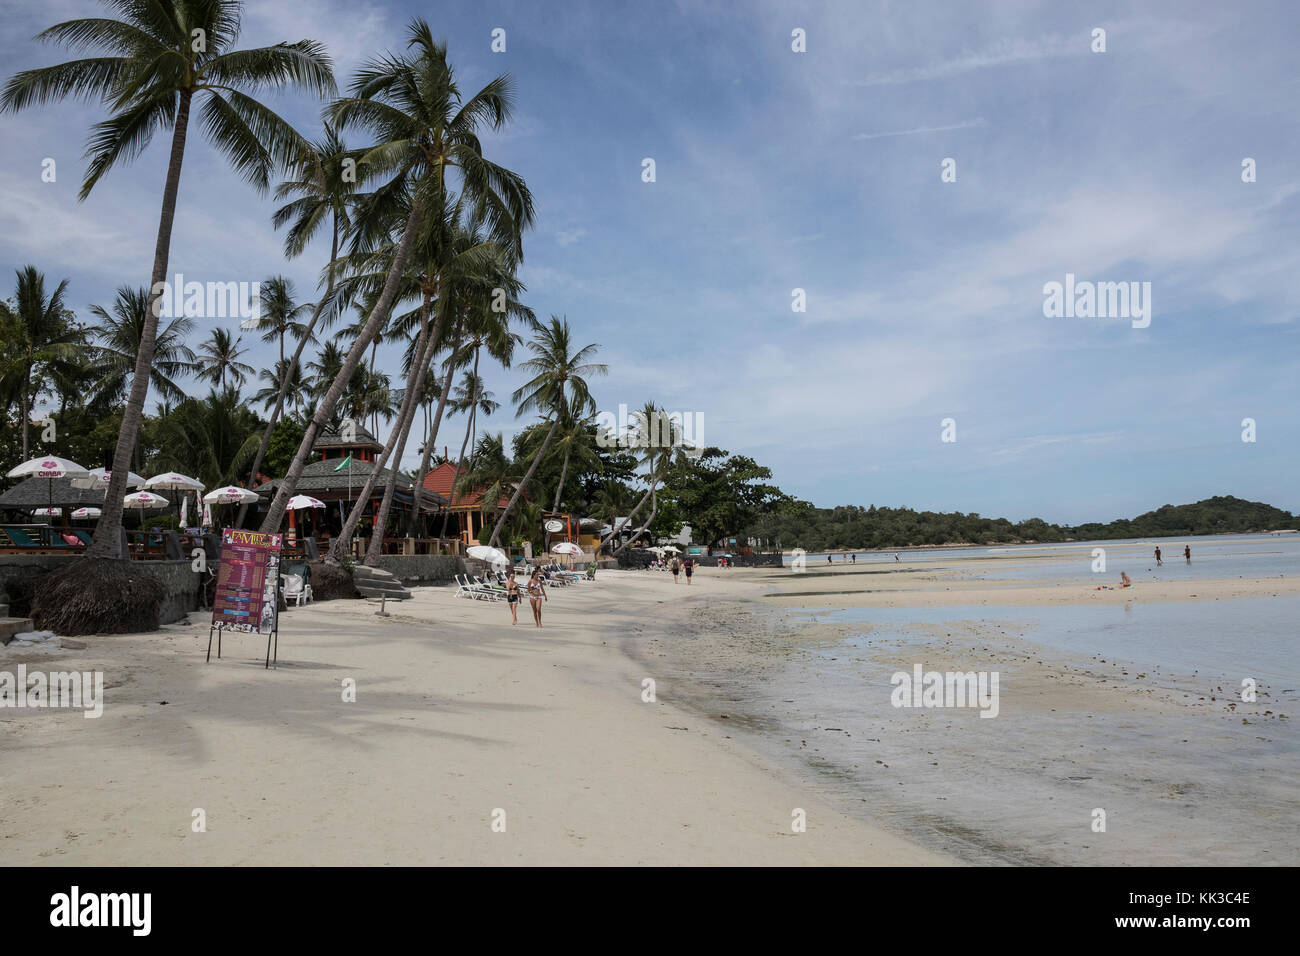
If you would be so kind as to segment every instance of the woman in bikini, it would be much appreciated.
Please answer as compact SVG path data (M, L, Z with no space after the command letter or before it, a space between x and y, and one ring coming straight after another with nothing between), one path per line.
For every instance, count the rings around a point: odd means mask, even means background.
M542 600L548 600L539 570L535 570L527 585L527 589L536 626L541 628L541 604Z
M506 586L507 598L512 617L512 625L517 624L517 610L520 597L520 589L515 577L515 571L512 569L508 571Z

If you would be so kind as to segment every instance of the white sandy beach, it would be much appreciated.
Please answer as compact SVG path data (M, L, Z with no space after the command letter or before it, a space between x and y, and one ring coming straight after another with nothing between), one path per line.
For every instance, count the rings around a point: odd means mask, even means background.
M0 668L103 670L107 686L104 715L93 720L71 711L0 711L0 830L7 863L84 865L227 864L940 864L954 861L826 806L816 775L792 776L673 701L671 682L659 681L656 704L641 702L642 679L661 677L622 654L609 639L635 622L667 638L684 608L685 585L674 591L667 575L603 571L597 581L552 592L541 631L524 620L512 628L506 606L455 599L451 588L425 588L383 620L367 601L331 602L283 614L279 670L262 669L263 638L226 636L224 660L203 663L208 631L203 614L154 634L85 638L86 649L40 654L21 648L0 649ZM753 590L705 571L689 593L698 601L721 589ZM792 833L793 809L807 811L807 832ZM506 833L492 832L492 814L498 807L506 812ZM343 679L356 680L356 703L342 702ZM195 808L206 813L206 832L191 832Z

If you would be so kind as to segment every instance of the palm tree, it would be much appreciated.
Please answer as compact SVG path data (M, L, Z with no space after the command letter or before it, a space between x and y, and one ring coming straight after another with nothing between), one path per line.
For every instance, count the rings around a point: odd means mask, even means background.
M252 401L262 403L264 408L268 410L277 403L286 404L295 412L309 400L309 383L303 373L301 364L295 363L292 369L286 368L290 360L284 359L277 363L274 369L263 369L257 377L267 384L255 393Z
M595 437L593 429L594 409L570 409L561 423L555 437L552 453L563 455L561 471L556 486L551 512L559 512L561 498L571 463L584 470L600 470L600 460L595 450Z
M173 408L161 412L157 425L159 452L152 463L161 470L176 470L193 475L212 487L238 482L255 448L260 422L242 401L236 387L211 391L204 399L186 398Z
M635 514L649 501L651 505L649 518L613 552L618 554L640 535L652 523L657 512L657 488L662 468L671 462L674 452L680 443L680 435L677 424L671 421L664 410L650 400L639 412L633 412L629 438L633 448L640 449L639 457L647 466L648 489L618 527L613 529L606 540L611 540L619 535Z
M294 287L292 281L281 275L273 277L261 283L259 293L260 305L257 329L263 332L262 342L279 342L279 359L281 363L285 360L284 348L285 336L291 334L296 338L304 338L308 333L308 327L301 320L312 308L307 304L299 304L294 301Z
M236 337L228 330L219 327L213 329L211 337L199 345L197 363L198 369L197 376L198 380L219 384L222 391L226 389L226 377L228 373L237 385L240 385L255 372L254 367L238 360L248 351L239 347L242 336Z
M272 169L299 156L303 142L289 124L249 94L296 85L326 97L335 91L330 61L319 44L307 40L242 51L230 49L238 37L242 4L236 0L105 0L123 19L88 18L65 21L42 32L36 39L63 43L74 49L98 49L106 55L21 72L9 79L0 95L0 111L7 112L66 98L99 98L111 115L93 126L88 146L89 165L79 194L82 200L116 163L139 156L157 131L171 128L172 138L151 277L149 307L129 397L125 407L103 510L88 555L102 558L121 558L121 508L130 457L141 422L153 363L158 312L154 304L166 286L169 251L191 110L199 105L201 127L210 143L259 191L267 190Z
M91 353L91 370L97 378L90 397L90 405L103 409L121 405L126 399L148 317L148 291L142 287L120 286L117 291L111 312L100 305L90 305L90 312L101 321L90 330L96 341ZM165 400L180 401L186 393L176 379L195 370L196 355L185 342L196 326L193 319L182 316L170 320L156 331L153 363L149 382Z
M454 489L463 467L466 450L472 440L471 435L475 431L477 414L480 410L488 417L500 407L500 403L494 401L493 393L486 390L483 380L476 373L467 371L464 375L462 382L453 392L449 406L449 414L468 413L466 432L453 473L452 485ZM446 537L450 513L449 509L444 511L444 519L439 536ZM477 366L479 349L475 348L475 369Z
M47 296L44 275L31 265L17 271L17 282L13 306L6 302L0 303L0 315L6 328L4 357L0 359L0 380L8 384L4 388L19 400L22 422L21 453L24 461L29 457L29 433L31 412L36 397L50 385L62 366L76 366L84 343L84 333L72 323L64 299L69 281L63 280Z
M328 321L327 305L332 305L342 233L350 229L349 205L358 177L346 175L349 161L355 163L357 154L347 148L331 124L326 124L323 139L309 145L294 168L294 177L283 182L276 190L275 199L280 200L297 197L275 211L272 222L278 228L289 223L285 241L285 257L292 258L300 254L328 218L332 237L330 259L327 265L325 294L316 304L305 330L299 339L290 365L281 367L282 371L301 370L302 353L307 343L314 340L315 327L324 315ZM250 485L255 480L269 445L274 428L280 417L290 384L288 378L282 378L279 391L250 470ZM236 522L241 528L248 507L242 505ZM325 381L332 381L332 374Z
M533 339L526 344L534 356L521 366L535 376L512 394L512 401L518 402L517 415L521 416L531 410L541 411L551 425L541 446L503 513L499 516L489 543L495 545L505 520L517 502L550 445L556 430L566 409L590 407L592 402L586 377L607 374L608 366L588 362L600 347L591 343L575 351L572 345L572 333L566 320L552 315L549 326L533 320Z
M468 469L461 473L453 485L453 494L463 497L476 490L481 490L481 510L485 515L497 513L500 499L512 491L516 480L516 473L511 460L506 452L502 432L495 435L487 434L479 440L470 459Z
M425 212L438 216L453 206L446 176L450 168L459 172L461 195L486 218L492 239L508 243L516 262L522 257L521 233L533 220L532 198L520 176L483 158L480 134L486 128L501 130L512 115L512 84L508 76L497 77L470 98L463 100L444 46L435 41L426 21L416 18L408 27L408 54L372 59L359 70L347 96L336 101L329 112L340 130L357 126L374 134L377 144L363 154L359 162L371 176L391 175L391 180L376 190L374 202L379 207L389 204L406 209L404 225L376 304L334 381L321 401L263 523L262 531L277 529L320 428L326 423L363 354L389 315ZM377 216L387 237L396 232L401 219ZM374 241L374 234L359 239Z

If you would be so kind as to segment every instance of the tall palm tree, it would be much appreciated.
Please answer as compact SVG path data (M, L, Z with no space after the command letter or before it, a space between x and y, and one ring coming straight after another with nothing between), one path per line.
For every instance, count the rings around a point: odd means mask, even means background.
M556 433L552 453L562 455L562 466L556 486L551 512L559 512L561 499L571 463L586 471L600 469L600 460L595 450L594 419L594 408L581 409L570 409L562 421Z
M277 228L289 224L285 240L285 257L297 257L328 219L331 231L331 253L326 268L326 286L324 296L317 302L304 332L299 339L290 365L280 367L282 372L300 371L304 347L312 340L318 323L323 317L328 323L332 317L327 307L332 308L340 246L343 235L350 227L349 206L358 176L346 174L355 167L357 154L347 148L332 125L326 124L322 139L306 146L290 177L276 189L276 200L292 199L274 213L272 221ZM255 480L269 446L273 430L281 415L290 385L288 377L280 379L280 388L250 469L249 484ZM238 513L237 524L242 527L247 508L244 504Z
M476 427L476 418L479 411L488 417L501 407L494 399L494 394L486 389L482 378L475 372L466 371L460 385L453 391L449 405L449 414L466 413L467 417L466 431L453 473L452 488L456 485L465 462L466 449L470 444L472 435ZM447 509L444 513L444 519L439 535L445 538L451 510ZM474 352L476 370L480 348L476 347Z
M651 400L639 411L633 412L629 438L632 447L639 450L637 455L647 467L647 490L621 523L610 532L607 541L615 538L649 500L651 506L648 518L613 553L618 554L647 529L657 515L657 487L664 468L671 463L673 454L680 444L681 435L677 424L668 419L667 413Z
M512 394L512 401L518 403L517 416L536 410L551 423L544 440L522 480L516 488L505 510L499 515L489 543L495 546L505 519L514 507L548 449L565 410L574 407L585 408L592 404L587 376L608 374L608 366L589 362L600 347L594 343L575 350L572 343L572 333L566 319L552 315L549 326L533 319L533 338L526 344L534 356L521 366L534 376Z
M158 311L154 304L165 288L173 223L192 107L198 107L201 127L210 143L259 191L266 191L273 168L292 161L301 151L302 140L291 126L250 94L295 85L320 95L334 95L335 88L330 61L319 44L306 40L247 50L231 50L239 34L242 5L238 0L104 0L122 19L84 18L62 22L42 32L36 39L63 43L74 49L96 49L106 55L21 72L9 79L0 95L0 113L67 98L98 98L111 115L93 126L88 146L89 165L79 194L83 200L114 164L136 158L159 130L171 129L172 138L151 277L149 307L129 397L125 407L104 505L88 555L101 558L121 558L121 511L129 460L141 422L154 356Z
M31 413L36 397L48 387L62 365L73 366L79 360L84 342L84 333L71 322L64 298L68 283L65 278L47 295L44 275L31 265L17 271L17 281L13 308L6 302L0 302L0 311L11 331L7 331L0 378L19 401L22 420L21 454L25 461L30 455L29 435Z
M90 329L95 341L90 354L92 371L97 379L90 396L90 404L101 409L119 406L126 400L148 317L148 291L142 287L120 286L111 310L92 304L89 311L101 321ZM176 379L195 370L196 355L185 342L196 326L193 319L182 316L171 319L157 329L155 336L154 359L150 374L150 383L165 400L178 401L184 398L186 392Z
M238 386L256 371L252 366L239 360L248 352L239 346L243 336L235 336L228 330L218 327L213 329L211 337L199 345L197 363L197 378L219 386L224 393L226 386L226 375L230 376Z
M264 532L277 528L321 426L331 417L338 399L364 353L389 315L425 212L440 215L451 206L448 170L459 172L460 193L485 216L492 239L509 243L516 260L522 258L521 233L533 221L532 197L520 176L483 158L480 134L486 129L501 130L511 118L513 92L509 76L497 77L470 98L463 99L443 45L435 41L426 21L416 18L408 27L408 53L376 58L364 64L350 85L350 95L335 102L329 113L340 130L356 126L373 133L377 144L363 154L360 161L375 178L391 174L391 180L376 190L376 203L390 201L405 208L405 222L380 294L365 327L350 350L344 364L321 401L263 523ZM389 236L399 231L399 219L393 218L383 226Z
M177 470L195 476L210 486L230 484L239 480L256 445L259 421L241 399L237 388L231 387L212 391L204 398L187 397L173 408L163 411L156 425L160 450L152 463L161 470Z

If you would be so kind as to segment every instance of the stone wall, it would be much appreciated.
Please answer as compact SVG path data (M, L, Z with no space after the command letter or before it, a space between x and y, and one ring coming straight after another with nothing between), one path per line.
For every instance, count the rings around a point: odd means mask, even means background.
M132 561L131 567L156 578L162 583L166 595L160 610L160 623L167 624L183 619L187 613L199 608L198 575L192 569L190 559L180 560ZM44 554L0 554L0 590L8 591L10 582L18 583L19 579L36 577L57 569L80 558L76 555Z
M391 573L405 584L430 584L451 582L454 575L466 572L462 557L451 555L380 555L375 566Z

